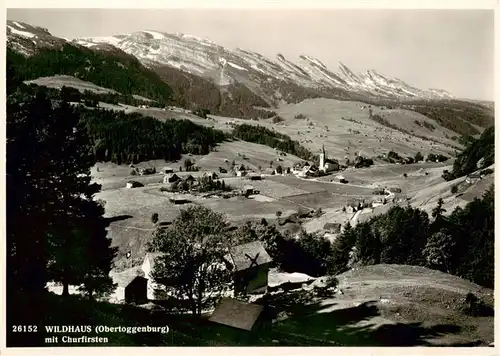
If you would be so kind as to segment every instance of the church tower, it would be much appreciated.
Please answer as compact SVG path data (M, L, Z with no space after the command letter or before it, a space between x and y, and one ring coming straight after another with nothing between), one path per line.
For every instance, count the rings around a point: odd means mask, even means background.
M326 159L326 154L325 149L323 144L320 154L319 159L320 157L319 168L321 170L325 170L325 164L327 157Z

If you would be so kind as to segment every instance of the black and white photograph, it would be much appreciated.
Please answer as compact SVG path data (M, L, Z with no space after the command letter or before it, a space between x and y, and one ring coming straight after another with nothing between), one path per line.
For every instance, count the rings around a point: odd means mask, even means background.
M345 0L342 7L287 7L286 2L269 6L188 7L112 8L7 8L5 43L5 237L4 348L159 347L455 347L494 350L494 281L495 21L496 2L480 2L483 8L399 8L349 7Z

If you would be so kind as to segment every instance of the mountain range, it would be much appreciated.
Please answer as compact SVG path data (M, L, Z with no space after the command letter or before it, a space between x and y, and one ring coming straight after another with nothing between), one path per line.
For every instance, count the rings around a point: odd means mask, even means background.
M313 96L320 96L357 99L363 97L370 99L452 99L452 95L444 90L438 89L421 90L399 79L387 76L372 69L358 75L341 62L337 71L331 70L318 59L304 54L293 61L278 53L273 59L246 49L229 49L204 38L183 34L172 34L147 30L105 37L92 37L69 40L53 36L46 29L15 21L7 21L7 42L11 48L27 56L33 55L40 48L46 47L53 48L67 43L77 46L81 46L98 51L122 51L137 58L144 66L156 70L173 69L208 80L223 89L232 85L244 85L267 103L274 104L279 100L293 101L292 88L300 88Z

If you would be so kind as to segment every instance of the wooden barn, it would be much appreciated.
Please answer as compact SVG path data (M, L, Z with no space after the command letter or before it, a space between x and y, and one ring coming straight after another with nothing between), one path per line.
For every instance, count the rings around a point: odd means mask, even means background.
M128 285L124 286L124 299L126 303L144 304L148 302L147 293L147 285L148 281L145 277L137 275Z
M144 187L144 184L141 183L137 181L128 181L126 185L126 188L130 189L131 188Z
M174 183L179 181L180 180L179 176L178 176L174 173L169 173L164 176L163 183Z
M337 234L341 232L341 224L339 223L326 223L323 228L325 231L330 233Z
M243 302L232 298L223 298L216 307L209 319L211 322L242 330L249 331L263 319L261 316L264 309L262 305Z
M261 293L267 291L268 279L269 265L272 260L259 240L252 242L232 247L229 251L230 262L234 268L234 290L235 294Z
M185 197L181 196L176 196L178 197L173 197L169 199L170 202L176 205L180 205L190 203L191 201Z

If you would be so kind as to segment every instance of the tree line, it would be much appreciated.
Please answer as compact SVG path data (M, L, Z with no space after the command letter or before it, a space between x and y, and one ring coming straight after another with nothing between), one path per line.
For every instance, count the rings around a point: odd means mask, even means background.
M110 161L118 164L127 163L137 163L151 159L163 159L170 161L181 159L181 154L208 154L219 143L225 139L224 132L198 125L189 120L179 120L173 119L162 122L150 117L145 117L137 113L129 113L100 109L90 110L79 108L80 116L91 140L93 153L96 161Z

